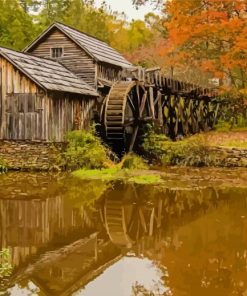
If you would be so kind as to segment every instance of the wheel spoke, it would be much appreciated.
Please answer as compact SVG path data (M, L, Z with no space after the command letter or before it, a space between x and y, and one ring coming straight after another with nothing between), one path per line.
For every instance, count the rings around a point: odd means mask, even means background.
M129 94L127 97L127 102L129 103L131 110L132 108L133 113L136 113L136 109L132 100Z
M145 104L147 99L147 92L145 92L142 98L140 109L140 113L139 111L140 117L142 117L143 112L145 108Z
M139 126L136 126L134 129L131 140L129 148L129 152L131 152L133 149L135 143L139 128Z
M137 99L137 103L139 103L137 105L139 109L140 103L140 91L138 83L136 86Z

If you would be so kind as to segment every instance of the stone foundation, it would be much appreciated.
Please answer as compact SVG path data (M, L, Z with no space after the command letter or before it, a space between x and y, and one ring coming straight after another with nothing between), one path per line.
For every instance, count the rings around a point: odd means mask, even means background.
M9 170L35 170L44 171L51 170L57 168L58 159L66 147L66 143L54 143L37 141L14 141L0 140L0 158Z
M210 149L210 153L211 155L211 152L215 162L215 166L224 167L247 167L247 149L235 148L215 147Z

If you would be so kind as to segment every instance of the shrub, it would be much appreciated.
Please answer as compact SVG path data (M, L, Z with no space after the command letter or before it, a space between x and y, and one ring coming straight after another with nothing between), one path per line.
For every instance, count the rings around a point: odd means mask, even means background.
M233 117L227 121L222 119L220 119L217 123L215 127L215 130L221 132L235 131L239 130L240 131L247 130L247 118L245 118L241 115L237 115L239 116Z
M93 169L104 168L108 166L109 160L107 156L107 149L102 143L100 139L94 134L94 130L93 129L89 131L81 130L72 131L67 134L66 139L68 142L68 146L63 156L64 156L62 161L64 166L69 169L85 168L89 169Z
M219 119L216 126L215 127L217 131L228 131L238 129L247 129L247 109L246 98L238 92L237 93L233 92L227 92L229 93L222 94L218 116Z
M124 169L130 169L134 170L137 169L144 170L148 169L148 166L146 162L141 157L136 155L132 153L128 153L130 154L125 155L122 160L120 164L121 168Z
M215 159L214 155L210 151L208 143L206 143L206 139L201 135L197 135L184 139L180 141L171 141L165 135L160 135L154 134L151 130L150 134L147 134L143 145L144 151L150 156L158 161L164 165L174 165L197 166L206 166L210 165L214 163Z

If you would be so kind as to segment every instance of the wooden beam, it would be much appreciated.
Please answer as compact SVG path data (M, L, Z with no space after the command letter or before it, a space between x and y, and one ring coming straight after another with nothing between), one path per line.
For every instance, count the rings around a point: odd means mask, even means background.
M154 102L153 88L151 87L149 87L149 97L150 109L150 113L153 119L155 119L155 115Z
M158 92L158 120L161 127L163 124L163 118L162 103L162 96L160 92Z

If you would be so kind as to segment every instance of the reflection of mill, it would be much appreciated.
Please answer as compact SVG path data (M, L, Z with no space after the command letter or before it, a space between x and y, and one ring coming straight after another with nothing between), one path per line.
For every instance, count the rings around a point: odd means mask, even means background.
M122 190L120 184L119 190L108 190L102 200L100 208L100 213L101 219L109 237L115 245L129 247L139 242L144 238L148 238L159 239L162 231L163 233L170 223L174 225L179 221L183 224L189 223L193 220L209 211L214 211L215 207L219 201L218 192L213 188L199 188L167 189L154 191L147 189L139 191L137 187L133 185L124 185L125 191Z
M157 229L159 229L161 225L162 213L162 200L160 200L154 204L150 203L145 204L137 197L136 188L133 186L129 186L127 194L126 193L127 198L121 198L114 196L115 191L108 195L104 200L101 209L101 219L109 236L109 237L114 244L122 246L130 247L143 236L147 235L152 236Z

